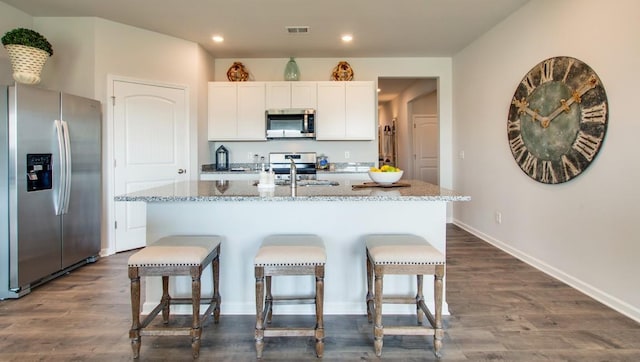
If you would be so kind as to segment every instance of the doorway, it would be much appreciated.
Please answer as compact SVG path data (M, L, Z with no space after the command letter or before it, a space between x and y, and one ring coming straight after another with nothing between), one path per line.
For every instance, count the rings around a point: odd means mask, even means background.
M437 78L413 77L378 77L378 113L380 161L381 165L386 159L396 159L396 166L405 170L405 178L419 179L431 183L440 184L439 175L439 130ZM384 136L386 128L391 130L395 151L392 158L383 153L387 144L388 138ZM414 121L415 115L422 116L429 116L429 125L420 124L420 130ZM430 150L428 158L429 170L425 171L424 163L426 155L425 150ZM422 122L424 118L417 118Z
M188 166L189 162L188 136L189 134L187 89L126 80L113 80L112 89L113 102L109 105L112 109L114 133L113 142L114 155L113 168L115 194L120 195L148 188L189 180ZM142 202L112 202L115 219L115 251L118 252L142 247L146 244L146 204Z

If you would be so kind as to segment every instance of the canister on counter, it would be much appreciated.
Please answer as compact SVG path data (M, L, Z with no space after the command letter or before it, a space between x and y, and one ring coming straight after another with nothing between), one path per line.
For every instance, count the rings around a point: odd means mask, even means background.
M329 169L329 164L328 157L323 155L321 155L317 157L317 161L316 168L320 170L325 170Z

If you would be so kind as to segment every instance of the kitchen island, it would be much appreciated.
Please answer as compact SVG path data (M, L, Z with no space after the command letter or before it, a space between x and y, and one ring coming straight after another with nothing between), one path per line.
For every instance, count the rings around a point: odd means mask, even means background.
M116 201L145 201L147 206L147 243L167 235L214 234L224 237L221 253L220 289L222 297L221 309L223 314L255 314L255 284L253 258L263 238L273 233L311 233L319 235L325 242L327 257L325 280L325 314L366 314L365 295L366 291L365 249L361 236L372 233L412 233L422 236L445 254L446 203L454 201L467 201L471 198L422 181L402 180L406 187L361 187L363 180L341 180L339 186L298 186L294 197L289 186L277 186L273 188L258 188L253 181L233 181L220 180L178 183L115 197ZM274 294L312 295L313 285L307 277L286 276L275 278L273 288ZM385 276L385 294L415 294L415 279L407 276ZM146 282L145 310L149 311L154 301L160 299L161 281L151 279ZM313 314L313 305L274 306L275 313L288 314ZM190 281L185 277L178 277L171 288L172 296L190 295ZM415 313L415 308L407 305L385 305L385 312L403 314ZM425 278L425 298L428 305L433 306L433 278ZM211 292L211 274L207 270L203 274L203 296ZM446 297L443 312L447 313Z

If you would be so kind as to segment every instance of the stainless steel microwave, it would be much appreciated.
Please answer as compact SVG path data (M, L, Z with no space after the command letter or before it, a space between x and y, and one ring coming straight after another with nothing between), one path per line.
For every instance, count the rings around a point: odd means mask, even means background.
M266 111L266 135L267 139L289 138L315 138L315 109L305 109L291 108L289 109L270 109Z

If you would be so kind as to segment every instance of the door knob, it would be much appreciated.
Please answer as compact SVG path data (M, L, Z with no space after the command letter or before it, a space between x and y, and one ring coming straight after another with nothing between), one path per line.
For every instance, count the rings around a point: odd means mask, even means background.
M178 172L178 174L183 174L187 171L184 169L179 169Z

